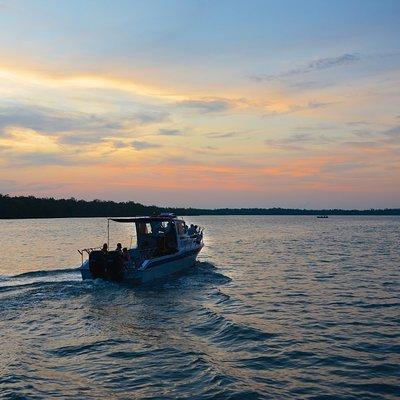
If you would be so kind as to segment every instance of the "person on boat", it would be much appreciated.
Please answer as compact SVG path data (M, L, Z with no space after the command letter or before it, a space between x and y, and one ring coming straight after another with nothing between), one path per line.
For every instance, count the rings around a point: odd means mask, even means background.
M117 243L117 247L115 251L118 252L122 257L123 252L122 249L122 245L121 243Z
M123 257L124 261L129 261L130 259L130 253L129 253L127 248L125 246L122 250Z
M167 230L165 240L166 245L168 254L169 253L173 253L177 251L177 247L176 236L175 226L174 222L170 221L169 221L167 226Z
M124 266L127 266L129 264L130 260L130 254L127 248L125 246L122 251L122 256L124 264Z
M105 255L108 251L108 247L107 243L104 243L102 247L102 250L101 250Z
M195 227L192 223L189 228L187 234L188 232L189 237L190 236L196 233Z

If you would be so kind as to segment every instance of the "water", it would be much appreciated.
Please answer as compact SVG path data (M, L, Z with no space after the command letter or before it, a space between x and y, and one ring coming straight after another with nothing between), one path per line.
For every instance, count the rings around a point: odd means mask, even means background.
M80 258L76 248L103 244L106 231L105 219L75 219L0 221L0 397L8 399L74 398L85 399L151 399L260 399L306 398L311 399L398 399L400 371L399 217L333 217L323 220L312 217L241 217L191 217L188 221L206 227L205 245L195 270L147 287L135 288L114 283L81 281L77 268ZM112 240L130 244L130 226L115 223L112 227Z

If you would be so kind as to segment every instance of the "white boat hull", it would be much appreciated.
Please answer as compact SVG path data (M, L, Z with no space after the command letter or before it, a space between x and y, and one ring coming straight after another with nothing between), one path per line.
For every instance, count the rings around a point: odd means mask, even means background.
M158 259L151 260L147 268L138 271L134 271L132 278L133 283L138 280L141 281L137 283L146 283L172 275L188 269L195 265L197 255L200 249L196 249L198 250L175 255L172 257L162 259ZM129 273L127 279L130 280Z
M189 251L184 251L162 257L146 260L142 267L140 269L128 268L128 270L124 271L123 282L127 282L135 285L148 283L180 272L189 269L195 265L196 258L202 247L203 246L199 246ZM81 268L82 280L93 279L93 277L90 272L88 262L85 262Z

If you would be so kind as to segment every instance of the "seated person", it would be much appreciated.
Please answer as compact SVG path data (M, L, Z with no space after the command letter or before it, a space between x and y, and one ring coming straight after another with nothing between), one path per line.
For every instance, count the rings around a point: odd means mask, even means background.
M108 251L108 247L107 243L104 243L102 247L102 250L101 250L105 255Z

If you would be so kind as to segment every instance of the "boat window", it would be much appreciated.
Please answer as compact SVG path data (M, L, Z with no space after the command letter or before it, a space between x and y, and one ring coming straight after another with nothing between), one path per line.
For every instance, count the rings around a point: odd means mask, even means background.
M164 235L168 230L168 222L166 221L152 221L151 224L151 231L153 235Z
M150 223L141 222L137 222L136 224L137 228L137 244L139 249L142 250L147 249L151 249L156 247L156 244L155 239L152 234L153 231L151 226Z
M151 234L152 232L151 226L150 223L145 223L141 222L137 224L137 230L138 234Z

